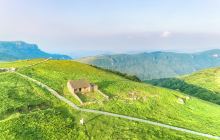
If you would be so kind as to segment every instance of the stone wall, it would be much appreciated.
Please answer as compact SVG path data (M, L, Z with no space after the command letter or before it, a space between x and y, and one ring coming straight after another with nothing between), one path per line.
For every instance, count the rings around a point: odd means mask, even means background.
M79 104L83 104L83 103L79 97L75 94L74 90L71 85L69 81L67 84L67 85L69 92L81 103Z
M91 91L94 92L98 91L98 86L96 85L91 85Z

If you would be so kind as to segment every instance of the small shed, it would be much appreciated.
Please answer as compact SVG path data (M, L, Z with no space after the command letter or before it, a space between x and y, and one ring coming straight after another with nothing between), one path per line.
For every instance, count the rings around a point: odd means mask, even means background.
M86 80L82 79L78 80L69 80L67 84L68 88L72 93L76 93L80 92L82 93L93 92L98 90L98 86L92 83L90 83Z

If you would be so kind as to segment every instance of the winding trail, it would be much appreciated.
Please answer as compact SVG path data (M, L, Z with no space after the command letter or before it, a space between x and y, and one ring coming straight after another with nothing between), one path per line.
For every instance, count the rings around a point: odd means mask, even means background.
M47 89L49 92L60 100L64 102L73 108L80 111L85 112L98 114L102 114L103 115L115 117L122 118L129 120L145 123L152 125L166 128L174 130L183 132L192 134L209 138L214 139L220 140L220 137L218 136L214 136L209 134L198 132L191 130L182 128L169 125L161 123L148 120L132 117L124 115L117 114L108 112L101 111L89 109L84 109L79 107L75 104L69 100L64 97L60 95L54 90L48 86L28 76L22 74L18 72L13 72L20 76L26 79L35 83L43 88Z
M46 62L50 60L51 59L53 58L51 57L48 58L43 60L36 63L30 65L24 66L18 69L22 69L32 67Z

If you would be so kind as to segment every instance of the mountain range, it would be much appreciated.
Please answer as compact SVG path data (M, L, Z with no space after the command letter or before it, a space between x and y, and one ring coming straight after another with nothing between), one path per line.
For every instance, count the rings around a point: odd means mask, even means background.
M164 52L159 52L161 51L156 52L132 54L126 54L104 55L88 57L85 57L77 60L77 61L109 69L118 71L132 75L135 75L142 80L156 79L174 77L181 75L187 74L206 68L215 67L220 66L220 50L214 49L215 50L210 50L202 52L196 53L186 53Z
M186 53L164 52L159 51L155 52L149 52L133 54L110 54L81 58L77 59L77 61L108 69L121 72L130 75L134 75L143 81L147 80L165 78L169 78L187 74L206 68L215 67L220 66L220 50L214 49L215 50L210 50L202 52L196 53ZM40 50L36 44L31 44L21 41L0 41L0 61L10 61L27 59L42 58L48 58L50 57L54 59L73 59L66 55L54 54L50 54Z
M41 51L36 44L31 44L21 41L9 41L11 42L4 41L0 41L0 61L6 61L21 60L25 59L42 58L48 58L50 57L54 59L70 59L72 58L66 55L52 54L51 54Z

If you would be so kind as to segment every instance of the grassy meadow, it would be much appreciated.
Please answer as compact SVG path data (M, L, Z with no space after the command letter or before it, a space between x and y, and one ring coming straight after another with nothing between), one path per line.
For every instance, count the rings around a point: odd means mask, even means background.
M18 140L31 139L64 139L62 140L71 139L87 140L94 139L175 139L201 139L203 138L187 134L145 124L116 118L76 111L58 100L47 91L13 73L7 73L0 76L0 100L1 98L0 107L0 139L12 140L14 139ZM80 125L79 120L83 118L85 121L85 125Z
M7 64L0 65L6 67L20 67L19 72L25 74L46 84L54 89L62 95L79 105L79 104L68 91L66 85L68 80L81 79L86 79L93 83L97 84L102 92L109 96L111 100L89 105L82 107L117 113L160 122L197 131L216 135L220 135L220 108L218 105L201 100L190 96L190 99L184 100L184 104L179 104L178 99L185 99L189 96L173 90L157 87L142 83L131 81L120 76L104 71L95 68L87 65L72 61L51 60L33 67L20 68L43 60L34 60L32 61L25 61L11 62ZM121 119L76 111L58 100L45 90L19 77L13 73L0 75L1 84L0 97L2 101L0 109L1 116L0 125L0 139L89 139L178 139L208 139L163 128ZM85 118L85 125L79 125L80 118Z
M208 89L209 90L214 92L212 93L220 94L220 68L209 68L211 69L207 69L191 74L192 75L187 75L180 78L182 79L186 82L190 84L192 84L198 86L202 88Z

